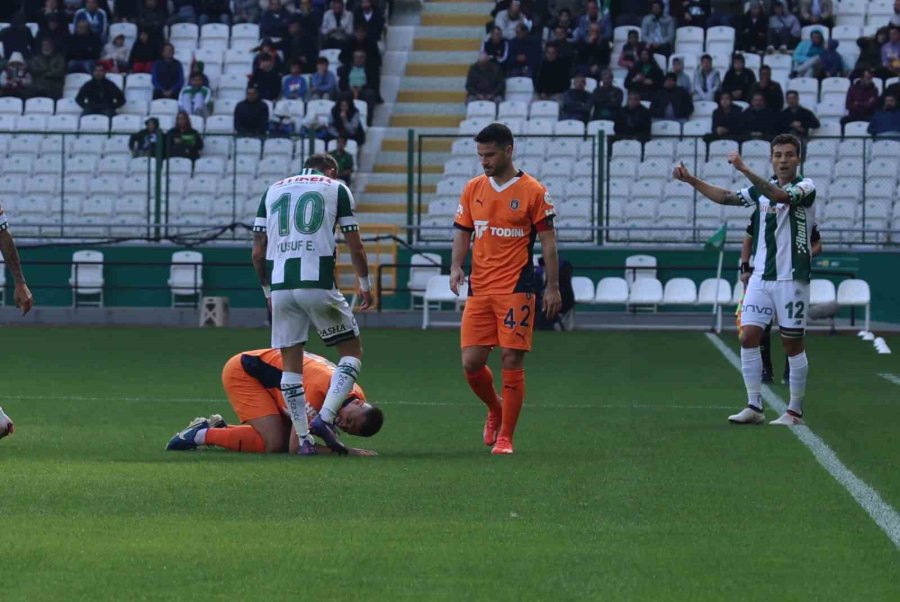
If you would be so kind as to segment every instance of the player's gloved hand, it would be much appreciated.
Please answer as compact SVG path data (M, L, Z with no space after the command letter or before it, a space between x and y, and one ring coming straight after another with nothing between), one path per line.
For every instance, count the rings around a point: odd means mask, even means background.
M465 282L465 274L461 267L451 267L449 286L454 295L459 295L459 289Z
M545 290L542 302L546 317L550 320L554 320L560 311L562 303L561 294L558 287L552 287L548 286Z
M14 297L15 305L22 310L22 316L28 313L32 307L33 299L32 295L27 285L23 282L15 285Z

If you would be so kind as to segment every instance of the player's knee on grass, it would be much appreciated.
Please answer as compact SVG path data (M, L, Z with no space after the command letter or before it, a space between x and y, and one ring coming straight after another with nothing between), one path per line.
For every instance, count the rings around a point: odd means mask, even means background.
M752 325L744 325L741 330L740 342L742 347L749 349L759 347L764 333L764 329L758 326Z

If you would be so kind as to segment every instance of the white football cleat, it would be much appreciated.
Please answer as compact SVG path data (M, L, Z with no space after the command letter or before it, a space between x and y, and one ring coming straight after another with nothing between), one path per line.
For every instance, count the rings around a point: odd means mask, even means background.
M1 439L13 433L14 429L14 425L12 421L5 413L1 407L0 410L0 439Z
M760 424L764 423L765 419L764 413L762 411L758 411L748 406L743 409L738 413L728 417L729 422L736 424Z
M785 412L782 416L768 423L771 425L794 426L801 425L805 424L801 417L795 415L789 412Z

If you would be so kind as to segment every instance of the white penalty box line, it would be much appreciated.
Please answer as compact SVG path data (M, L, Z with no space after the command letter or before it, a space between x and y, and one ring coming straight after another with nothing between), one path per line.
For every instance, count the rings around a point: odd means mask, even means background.
M843 464L831 448L807 426L779 427L788 428L813 455L820 464L856 501L893 543L895 547L900 548L900 514L880 496L877 491L854 474L847 466ZM706 336L709 340L738 372L742 371L741 362L737 354L716 335L707 332ZM782 415L787 409L785 402L767 386L762 386L762 397L768 405Z

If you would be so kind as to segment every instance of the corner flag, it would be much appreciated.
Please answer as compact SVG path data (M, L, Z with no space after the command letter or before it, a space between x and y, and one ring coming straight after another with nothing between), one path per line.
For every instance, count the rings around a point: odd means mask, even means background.
M727 221L705 242L704 248L708 250L717 250L719 254L716 276L716 283L713 307L713 328L716 333L720 333L722 328L722 317L719 296L724 253L724 245L726 240L727 228Z
M708 250L720 250L724 247L727 231L727 223L724 223L705 243L704 248Z

